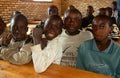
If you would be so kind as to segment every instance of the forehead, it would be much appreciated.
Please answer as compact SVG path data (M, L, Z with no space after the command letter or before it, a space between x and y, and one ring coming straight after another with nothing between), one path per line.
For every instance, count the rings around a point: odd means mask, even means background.
M12 27L15 26L13 27L18 26L16 27L26 26L27 28L27 23L23 20L25 19L13 18L11 21L11 25Z
M48 18L45 22L45 29L47 25L48 28L48 26L51 27L57 26L58 28L58 26L61 27L62 23L60 19L56 18L57 19L53 18Z
M80 18L80 17L79 13L71 11L72 12L68 12L65 14L65 18L69 17L72 18Z
M97 25L104 24L108 24L108 20L104 19L96 18L93 20L93 24Z

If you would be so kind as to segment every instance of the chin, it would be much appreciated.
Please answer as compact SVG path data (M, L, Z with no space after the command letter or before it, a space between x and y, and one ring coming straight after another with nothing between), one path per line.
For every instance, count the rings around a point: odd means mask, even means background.
M51 40L55 38L56 37L45 37L49 40Z

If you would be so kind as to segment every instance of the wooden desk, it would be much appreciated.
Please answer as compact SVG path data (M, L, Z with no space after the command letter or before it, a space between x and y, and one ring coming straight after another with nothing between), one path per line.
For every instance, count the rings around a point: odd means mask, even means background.
M33 66L33 65L32 63L24 65L19 66L11 64L5 61L1 60L0 61L0 78L112 78L110 77L99 74L94 73L81 70L65 66L53 64L47 69L48 70L42 73L35 73Z

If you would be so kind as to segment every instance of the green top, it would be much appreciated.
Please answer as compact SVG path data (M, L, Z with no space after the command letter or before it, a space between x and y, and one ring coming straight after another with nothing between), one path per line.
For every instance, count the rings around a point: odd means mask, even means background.
M103 51L101 51L97 48L96 43L94 39L92 39L87 41L86 41L80 45L79 49L78 50L77 66L76 66L77 68L90 71L103 74L106 75L112 76L116 78L120 78L120 45L119 45L113 41L111 39L111 42L108 48Z

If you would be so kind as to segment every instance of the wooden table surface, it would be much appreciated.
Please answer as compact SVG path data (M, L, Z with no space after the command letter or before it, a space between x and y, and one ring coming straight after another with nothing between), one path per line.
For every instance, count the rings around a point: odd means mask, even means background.
M25 65L17 66L19 65L14 65L2 60L0 60L0 78L112 78L110 77L99 74L94 73L81 70L73 68L66 66L59 65L53 64L44 72L42 73L37 74L39 73L35 73L33 66L33 64L31 63Z

